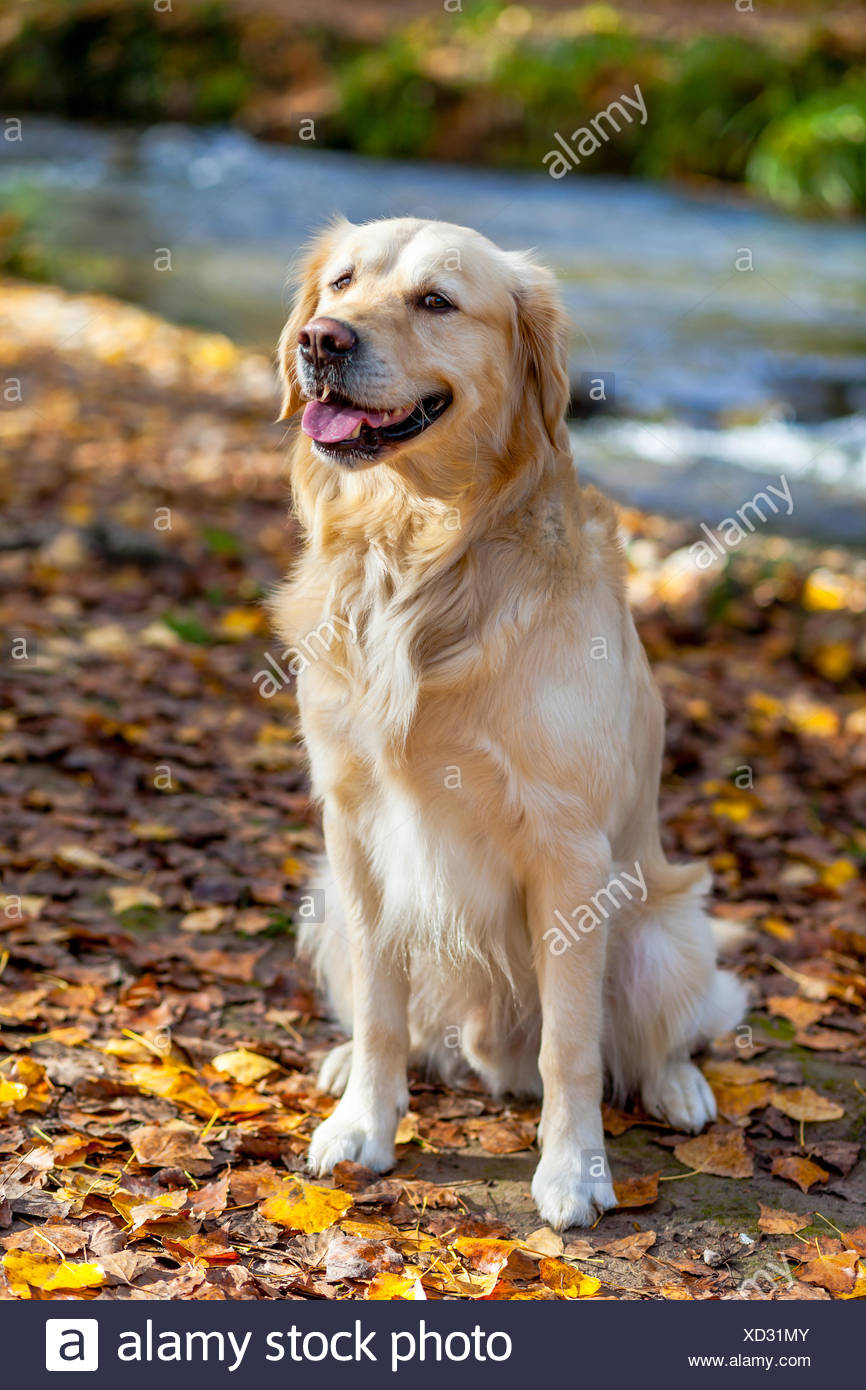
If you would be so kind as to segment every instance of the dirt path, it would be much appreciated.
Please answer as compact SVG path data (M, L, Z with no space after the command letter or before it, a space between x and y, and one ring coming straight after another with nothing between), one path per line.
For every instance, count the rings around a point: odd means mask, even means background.
M292 557L280 427L275 426L269 363L122 305L9 284L0 287L2 513L3 712L0 716L0 869L6 901L0 922L0 1286L7 1297L726 1297L768 1292L774 1297L861 1296L866 1290L866 1170L859 1153L866 1108L866 891L861 870L866 851L864 560L755 537L706 575L685 561L694 534L656 518L625 515L638 619L670 711L663 805L668 852L712 859L719 914L748 929L734 962L755 991L748 1031L718 1044L706 1061L722 1118L696 1145L635 1113L607 1112L610 1155L624 1204L590 1232L541 1232L528 1193L537 1109L415 1081L396 1173L384 1180L346 1164L332 1187L299 1183L308 1136L332 1102L315 1092L315 1059L335 1035L292 959L291 914L320 831L308 801L290 688L263 699L254 680L272 643L260 599ZM760 1205L788 1212L759 1223Z

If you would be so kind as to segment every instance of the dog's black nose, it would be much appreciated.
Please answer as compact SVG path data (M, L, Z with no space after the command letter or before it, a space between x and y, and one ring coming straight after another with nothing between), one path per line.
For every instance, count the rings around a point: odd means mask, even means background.
M354 349L358 341L358 336L348 324L330 317L317 317L308 322L299 333L298 342L302 356L313 364L318 365L346 358Z

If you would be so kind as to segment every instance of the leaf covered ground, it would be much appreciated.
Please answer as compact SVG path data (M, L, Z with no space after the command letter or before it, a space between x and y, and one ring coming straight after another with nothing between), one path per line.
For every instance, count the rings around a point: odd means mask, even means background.
M277 650L260 601L292 559L281 428L275 425L270 365L218 339L171 327L131 307L8 283L0 287L2 708L0 728L0 1288L5 1298L404 1298L580 1299L857 1298L866 1295L866 1168L860 1156L866 1110L866 700L866 561L757 534L703 574L687 558L695 528L624 512L636 614L670 713L662 804L667 848L673 857L708 857L715 871L716 913L741 932L731 960L753 989L753 1011L740 1034L718 1041L702 1062L719 1101L719 1121L698 1138L676 1134L636 1110L605 1112L620 1206L587 1232L541 1230L529 1196L538 1108L414 1078L395 1171L383 1178L346 1163L331 1182L306 1182L303 1162L311 1131L334 1103L315 1089L316 1063L336 1035L292 954L292 913L320 827L307 793L291 688L264 699L254 679Z

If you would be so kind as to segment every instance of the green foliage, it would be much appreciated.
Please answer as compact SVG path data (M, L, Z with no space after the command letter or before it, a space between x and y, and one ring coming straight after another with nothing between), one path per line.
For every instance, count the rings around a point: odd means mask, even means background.
M788 211L848 215L866 208L866 75L853 75L843 87L815 94L775 120L764 130L747 165L747 179L752 188Z
M251 87L252 77L238 66L238 34L220 4L203 4L174 13L159 13L145 0L92 0L87 5L37 1L27 11L14 36L0 50L0 83L7 109L41 107L72 117L101 117L127 119L172 118L194 120L225 120L237 113Z
M668 66L668 76L654 92L648 140L637 157L639 170L652 176L695 174L727 178L742 178L750 150L769 120L781 113L792 101L792 84L785 56L740 38L717 36L699 38L686 46Z
M339 105L330 127L336 144L373 156L419 156L424 154L434 129L434 107L439 96L436 85L426 76L408 43L400 38L348 61L339 75Z
M846 39L828 29L777 35L759 27L747 37L716 33L656 38L641 21L600 2L553 13L487 0L458 12L432 12L399 28L374 47L337 30L327 18L302 28L272 11L265 17L229 0L187 0L172 11L156 11L149 0L33 0L0 34L0 84L7 110L40 108L68 116L131 120L240 121L262 130L262 112L285 107L286 95L315 76L330 93L323 133L330 144L371 156L447 159L538 169L558 130L566 139L638 85L649 114L645 126L635 117L580 163L579 175L612 172L655 178L678 177L741 180L783 208L843 215L866 210L863 165L863 42L853 25ZM13 244L11 266L26 252ZM276 118L275 137L287 133Z

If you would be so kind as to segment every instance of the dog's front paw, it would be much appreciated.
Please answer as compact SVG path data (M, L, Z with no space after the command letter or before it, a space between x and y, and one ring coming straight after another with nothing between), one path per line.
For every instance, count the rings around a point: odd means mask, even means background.
M689 1061L668 1062L659 1075L644 1083L642 1090L642 1101L647 1111L654 1116L667 1120L674 1128L686 1131L697 1132L716 1116L717 1110L715 1097L706 1079L697 1067Z
M320 1175L330 1172L340 1161L351 1160L378 1172L386 1171L394 1165L393 1127L390 1139L382 1129L371 1124L370 1119L356 1113L341 1102L333 1114L316 1129L310 1144L308 1154L308 1166L314 1174Z
M604 1211L618 1205L611 1182L604 1180L588 1180L580 1177L566 1161L558 1162L550 1155L543 1155L536 1170L531 1187L532 1195L542 1219L556 1231L572 1226L591 1226Z
M323 1060L318 1075L317 1085L319 1090L338 1097L344 1093L350 1076L353 1052L353 1044L351 1040L332 1049Z

